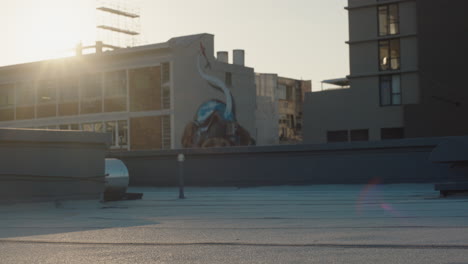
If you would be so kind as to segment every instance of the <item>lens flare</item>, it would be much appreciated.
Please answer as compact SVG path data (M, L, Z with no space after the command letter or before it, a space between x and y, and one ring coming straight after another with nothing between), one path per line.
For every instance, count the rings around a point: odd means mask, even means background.
M381 189L382 184L381 179L375 178L370 181L364 188L361 192L358 199L356 206L356 210L358 215L362 214L366 209L375 209L382 210L382 212L387 213L393 216L398 217L403 216L390 204L385 202L383 196L383 192Z

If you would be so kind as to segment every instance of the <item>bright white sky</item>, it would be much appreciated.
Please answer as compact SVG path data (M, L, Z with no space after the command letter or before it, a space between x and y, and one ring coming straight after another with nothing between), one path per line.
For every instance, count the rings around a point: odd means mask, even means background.
M215 35L215 50L246 49L246 65L255 68L255 72L268 73L277 73L282 76L308 80L312 80L315 91L320 88L320 80L343 77L349 73L349 63L348 48L345 42L348 37L348 27L346 5L347 0L239 0L233 1L211 0L133 0L133 4L141 9L142 44L165 42L173 37L199 33L210 33ZM0 19L1 31L0 65L8 65L61 56L71 52L77 42L92 42L95 37L95 0L0 0Z

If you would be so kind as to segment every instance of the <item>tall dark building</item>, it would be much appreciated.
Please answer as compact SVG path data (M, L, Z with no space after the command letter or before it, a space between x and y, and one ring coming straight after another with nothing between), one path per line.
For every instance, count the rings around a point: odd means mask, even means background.
M418 44L419 61L420 103L412 105L406 105L404 113L405 136L412 137L453 136L468 135L468 87L466 83L468 75L468 54L466 50L468 46L468 20L466 16L466 10L468 10L468 1L462 0L417 0Z
M306 97L304 123L304 140L309 143L318 143L344 141L382 140L400 138L468 135L468 122L463 121L468 113L468 88L464 87L465 76L468 71L467 61L468 56L464 50L468 45L468 21L464 14L468 7L468 0L349 0L346 8L349 12L350 73L348 77L351 88L309 93Z

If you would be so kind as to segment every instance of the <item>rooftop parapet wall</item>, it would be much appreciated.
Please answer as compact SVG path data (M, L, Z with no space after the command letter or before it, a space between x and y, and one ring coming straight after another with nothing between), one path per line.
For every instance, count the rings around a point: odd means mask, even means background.
M143 151L119 154L129 169L131 185L136 186L177 186L177 153L184 153L186 158L184 163L185 183L190 186L250 186L283 185L340 184L365 184L375 180L381 183L434 183L461 179L465 176L456 171L452 171L448 164L435 164L428 159L435 147L448 138L431 138L427 139L412 139L354 143L344 143L317 145L297 145L258 147L243 147L233 148L173 150L169 151Z
M82 199L99 200L104 189L105 157L111 141L110 135L102 133L74 132L15 129L0 129L0 158L2 166L0 166L0 197L1 203L16 202L34 202L56 200Z

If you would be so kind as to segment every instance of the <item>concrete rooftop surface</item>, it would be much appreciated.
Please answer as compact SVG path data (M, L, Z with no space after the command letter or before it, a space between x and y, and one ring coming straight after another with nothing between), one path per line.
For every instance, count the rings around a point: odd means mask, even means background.
M144 192L143 200L101 203L88 201L6 205L0 205L0 263L219 263L446 263L455 264L468 263L468 197L454 197L443 199L433 189L433 185L326 185L291 187L231 188L186 188L186 200L178 200L178 190L174 188L130 188L130 192Z

